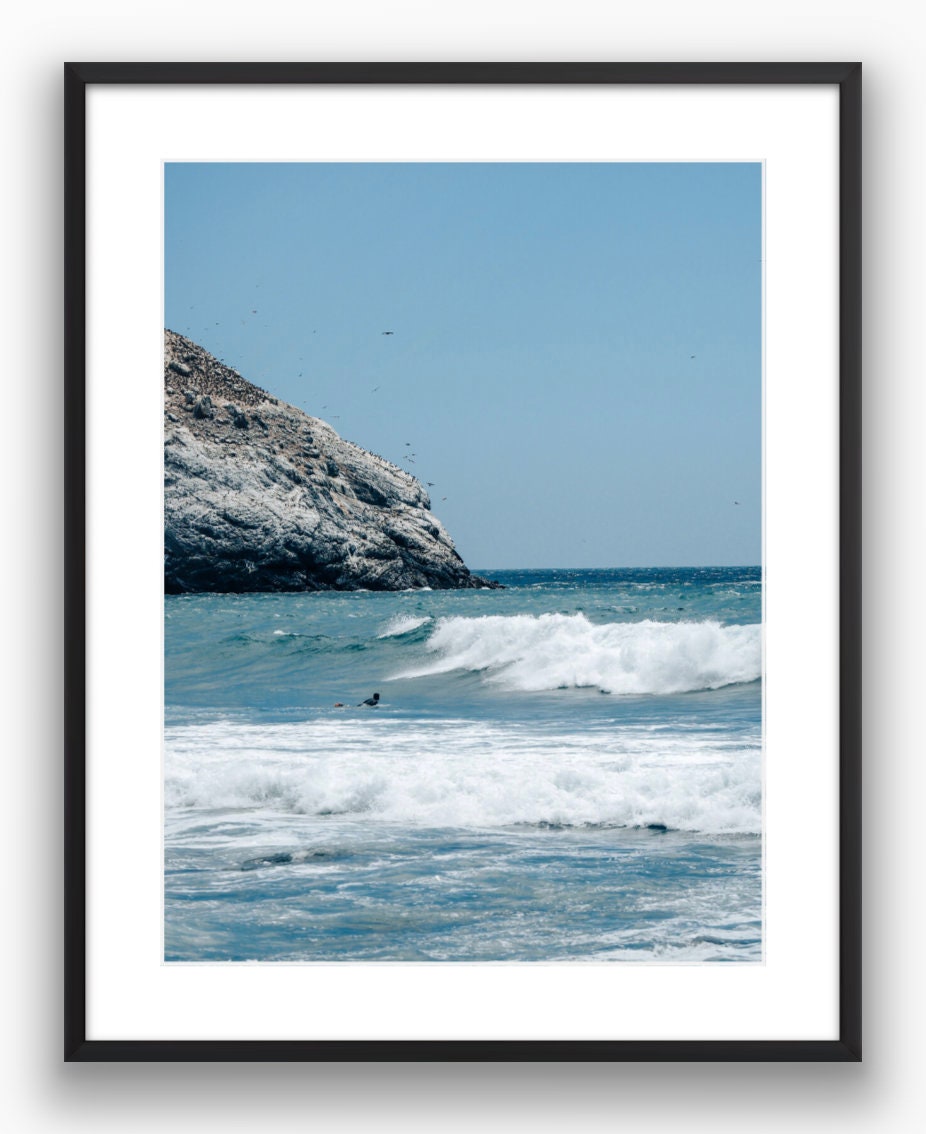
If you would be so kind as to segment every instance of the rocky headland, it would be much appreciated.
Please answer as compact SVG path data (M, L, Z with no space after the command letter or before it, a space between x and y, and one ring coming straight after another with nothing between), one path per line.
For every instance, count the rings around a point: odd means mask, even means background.
M165 402L165 589L167 593L471 588L499 586L470 572L456 551L449 535L430 510L430 498L420 482L400 467L341 438L330 425L272 397L188 339L165 330L164 396Z

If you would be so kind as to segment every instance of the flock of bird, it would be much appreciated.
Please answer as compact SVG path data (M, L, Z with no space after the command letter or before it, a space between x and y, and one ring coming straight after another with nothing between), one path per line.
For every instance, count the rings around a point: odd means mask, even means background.
M416 462L416 453L412 452L405 455L403 459L413 466ZM381 331L381 336L394 336L395 332L391 329ZM250 309L250 315L259 315L259 309ZM372 388L371 393L375 393L380 390L382 386L378 385ZM340 415L328 415L331 420L340 420ZM435 487L435 482L426 481L427 488ZM740 506L741 501L733 500L733 505ZM697 356L693 354L689 356L689 360L695 360ZM323 411L328 408L327 404L320 407ZM406 447L411 448L411 442L405 442ZM195 305L190 305L190 311L195 310ZM299 371L298 377L303 377L303 371ZM246 323L246 319L241 319L242 326ZM215 326L221 326L221 322L216 321ZM445 502L448 498L445 495L441 500ZM192 328L188 326L186 331L190 332ZM303 362L303 355L297 360ZM318 330L313 330L311 334L316 334ZM264 325L269 328L269 323ZM260 284L254 285L259 288ZM224 363L224 359L219 360Z
M413 452L405 455L403 459L409 464L415 464L416 453ZM394 330L389 329L381 331L381 336L394 336ZM340 420L340 415L328 414L329 420ZM259 309L253 307L250 311L250 315L255 316L259 314ZM380 390L382 386L378 385L372 388L371 393L375 393ZM428 488L435 486L436 482L426 482ZM240 321L241 325L246 325L248 319L242 318ZM187 332L192 333L193 329L190 325L186 327ZM299 370L297 376L302 379L304 372ZM215 327L222 326L221 321L215 321ZM326 404L321 406L321 410L327 410L328 406ZM195 305L190 305L189 311L195 310ZM304 356L299 356L298 361L303 362ZM411 442L405 442L406 448L411 446ZM266 375L260 374L261 380L265 380ZM220 363L226 364L224 359L219 358ZM441 501L445 501L449 498L444 496ZM312 334L317 334L317 330L313 329ZM265 329L269 328L269 324L265 324ZM258 289L260 284L255 285Z

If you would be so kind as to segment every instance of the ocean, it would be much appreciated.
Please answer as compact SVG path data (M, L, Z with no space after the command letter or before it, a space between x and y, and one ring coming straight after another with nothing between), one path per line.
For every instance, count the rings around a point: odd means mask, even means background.
M478 571L505 584L502 590L167 596L165 600L164 862L164 957L167 962L762 962L762 571L757 567L728 568ZM378 691L376 707L359 704Z

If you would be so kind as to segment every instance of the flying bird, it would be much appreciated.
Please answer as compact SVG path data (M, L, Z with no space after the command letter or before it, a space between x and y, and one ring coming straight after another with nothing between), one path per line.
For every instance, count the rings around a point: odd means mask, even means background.
M394 333L393 331L389 330L381 332L382 335L393 335Z

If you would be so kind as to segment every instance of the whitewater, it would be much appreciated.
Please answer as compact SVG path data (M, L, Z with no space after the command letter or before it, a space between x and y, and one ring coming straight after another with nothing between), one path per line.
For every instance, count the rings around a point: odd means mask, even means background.
M176 596L165 602L164 955L168 962L508 961L703 963L762 961L762 588L759 568L738 568L496 572L502 591ZM360 704L375 691L381 695L376 709Z

